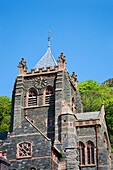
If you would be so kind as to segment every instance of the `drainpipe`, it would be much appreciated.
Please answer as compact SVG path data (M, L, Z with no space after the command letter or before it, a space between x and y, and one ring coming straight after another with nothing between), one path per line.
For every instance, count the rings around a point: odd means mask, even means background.
M101 169L99 167L99 158L98 145L98 125L96 125L96 157L97 169L97 170Z
M53 148L51 148L51 170L54 170L54 166L53 157Z

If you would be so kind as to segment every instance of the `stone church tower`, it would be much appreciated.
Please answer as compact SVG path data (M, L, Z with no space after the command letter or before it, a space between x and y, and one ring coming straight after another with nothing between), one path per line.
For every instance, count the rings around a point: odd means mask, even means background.
M47 51L45 54L31 71L32 72L28 72L25 60L23 57L18 66L18 75L15 81L12 98L13 103L12 106L10 133L7 139L3 143L2 147L0 149L7 153L7 157L11 165L11 170L71 170L76 170L80 169L87 170L105 170L110 169L110 144L105 121L104 117L105 113L104 110L104 106L102 106L101 111L97 112L89 113L83 113L82 108L81 98L79 92L77 88L77 77L74 72L70 76L66 67L66 59L62 52L58 58L58 64L52 55L49 42Z

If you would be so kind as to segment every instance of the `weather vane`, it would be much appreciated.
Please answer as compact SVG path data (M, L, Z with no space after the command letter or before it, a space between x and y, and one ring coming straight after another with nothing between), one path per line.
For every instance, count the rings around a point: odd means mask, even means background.
M48 46L50 49L50 34L51 30L48 30Z

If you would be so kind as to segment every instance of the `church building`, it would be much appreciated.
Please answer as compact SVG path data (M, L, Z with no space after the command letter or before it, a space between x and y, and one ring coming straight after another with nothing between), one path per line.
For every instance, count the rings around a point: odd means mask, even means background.
M76 74L74 72L70 75L66 66L66 58L62 52L58 58L58 62L56 62L51 52L50 43L50 39L48 42L48 47L47 51L32 70L28 72L26 63L23 57L18 66L18 74L15 81L13 90L12 99L12 105L11 122L10 131L6 140L5 139L0 147L0 151L1 151L7 154L7 158L10 163L10 170L111 170L111 158L110 143L105 120L105 116L104 105L100 108L100 111L83 113L82 103L79 91L77 87L77 82L78 82Z

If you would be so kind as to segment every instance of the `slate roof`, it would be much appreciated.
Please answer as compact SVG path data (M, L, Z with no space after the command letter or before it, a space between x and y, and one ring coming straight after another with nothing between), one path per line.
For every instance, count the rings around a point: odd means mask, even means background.
M99 119L99 115L100 111L96 112L92 112L78 113L77 112L76 117L78 121L91 120Z
M50 47L48 47L47 51L44 55L39 61L34 68L36 68L37 71L39 68L43 68L44 66L44 70L46 67L51 67L49 66L53 67L57 65L57 63L52 54L51 51Z

